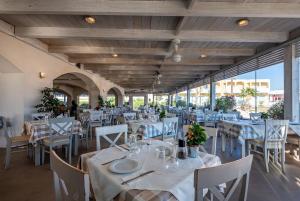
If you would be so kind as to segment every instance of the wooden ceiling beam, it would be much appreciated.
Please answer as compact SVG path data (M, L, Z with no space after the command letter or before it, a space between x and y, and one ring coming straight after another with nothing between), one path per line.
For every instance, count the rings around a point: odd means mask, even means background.
M154 75L155 73L156 72L144 71L146 72L140 71L95 71L102 75L135 75ZM205 71L197 71L193 72L183 71L169 71L165 72L161 72L162 75L191 75L192 72L195 75L201 75L209 73Z
M179 35L180 32L184 26L184 25L187 21L188 20L188 16L184 16L180 18L176 26L175 31L175 35ZM187 2L187 9L189 10L193 9L192 8L198 0L190 0L188 1Z
M138 40L165 41L169 41L176 38L182 41L204 41L227 42L262 42L266 43L283 42L288 39L288 32L270 32L248 31L211 31L197 30L181 31L179 35L175 35L172 30L158 30L136 29L115 29L93 28L48 27L16 27L15 32L16 36L22 37L35 38L100 38L105 39L128 40Z
M185 2L181 1L131 1L127 0L107 1L103 1L87 0L83 1L79 0L65 0L63 4L58 0L45 1L43 0L24 0L20 1L0 1L0 14L48 14L71 15L118 15L141 16L197 16L220 17L247 17L292 18L300 18L300 3L256 3L234 2L195 2L192 4L192 9L187 9Z
M165 56L169 55L168 51L164 48L132 48L112 47L90 46L49 46L48 51L51 53L77 54L113 54L115 53L121 55L121 54L130 55L146 55L161 56ZM251 56L255 54L255 49L249 48L179 48L179 53L184 56L189 56L187 55L195 56L199 56L202 54L209 56L222 56L226 57L237 56Z
M85 65L84 68L88 70L93 70L97 69L99 71L104 71L108 70L115 71L125 70L136 71L161 71L159 72L168 71L209 71L220 70L220 67L218 66L182 66L164 66L161 68L160 68L157 66L127 66L123 65L117 66L118 65L110 66L104 66L92 64L93 65Z
M163 60L153 59L145 59L113 58L107 58L91 57L87 57L79 58L81 57L78 57L74 58L69 58L69 62L73 63L94 64L113 64L134 65L158 65L162 64ZM230 65L234 63L233 59L221 58L217 58L209 59L211 58L206 58L204 59L184 59L179 63L177 63L169 59L164 62L165 65L175 65L179 66L186 65L192 65L196 66L203 65L214 65L212 66L221 65Z

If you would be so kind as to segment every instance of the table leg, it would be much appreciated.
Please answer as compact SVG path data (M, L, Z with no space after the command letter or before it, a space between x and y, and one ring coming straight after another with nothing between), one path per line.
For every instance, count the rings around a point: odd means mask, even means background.
M34 158L35 164L35 166L40 166L41 164L41 147L39 142L37 142L36 146L34 148L35 153L34 156L35 160Z
M73 145L72 150L74 155L77 156L78 154L78 145L79 147L78 143L79 139L79 135L75 134L74 136L73 134L73 138L72 147Z
M222 149L222 152L225 152L226 141L224 133L221 133Z

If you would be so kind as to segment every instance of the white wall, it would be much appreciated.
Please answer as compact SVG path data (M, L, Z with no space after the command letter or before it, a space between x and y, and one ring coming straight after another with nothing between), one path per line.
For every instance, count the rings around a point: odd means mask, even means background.
M124 95L124 89L113 83L101 77L97 74L90 73L79 69L72 65L48 53L34 47L10 35L0 32L0 55L6 62L0 62L0 71L1 75L0 80L1 87L0 96L0 115L4 114L11 117L16 117L19 122L30 118L32 112L35 112L34 105L38 104L40 100L40 90L44 87L52 87L54 79L61 75L74 72L76 73L80 73L92 79L99 89L100 94L105 97L108 90L113 87L118 88ZM7 65L14 66L15 70L19 72L19 74L9 74L7 70L13 67L7 68ZM39 72L43 72L46 73L46 78L42 79L39 78Z
M23 85L24 81L24 74L20 73L0 73L0 115L2 115L8 118L12 124L18 134L22 131L21 129L23 125L24 117L24 89ZM4 144L4 135L0 136L0 147L5 145ZM9 106L11 107L6 107Z

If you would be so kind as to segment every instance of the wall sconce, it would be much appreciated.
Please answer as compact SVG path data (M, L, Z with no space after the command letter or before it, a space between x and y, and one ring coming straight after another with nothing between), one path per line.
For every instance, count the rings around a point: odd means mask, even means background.
M46 78L46 73L42 72L41 73L40 71L39 76L41 79Z

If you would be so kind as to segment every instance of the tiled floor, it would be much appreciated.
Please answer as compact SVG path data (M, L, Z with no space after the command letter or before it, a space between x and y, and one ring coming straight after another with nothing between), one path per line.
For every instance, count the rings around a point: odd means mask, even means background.
M0 201L53 201L54 197L52 185L52 175L48 164L41 167L34 167L33 163L26 158L25 152L22 152L13 154L11 168L8 170L4 170L2 165L0 169ZM248 201L300 201L300 162L295 161L287 154L286 170L286 174L283 175L273 167L270 168L270 173L266 174L262 158L260 156L256 156L253 163L249 186ZM240 157L239 146L232 156L227 153L220 153L220 146L218 146L218 155L222 160L223 163L237 159ZM4 160L4 151L3 148L0 152L0 160ZM89 151L95 150L95 142L93 142L93 146L90 147ZM82 148L81 153L86 152L86 148ZM73 157L74 164L76 164L77 158Z

